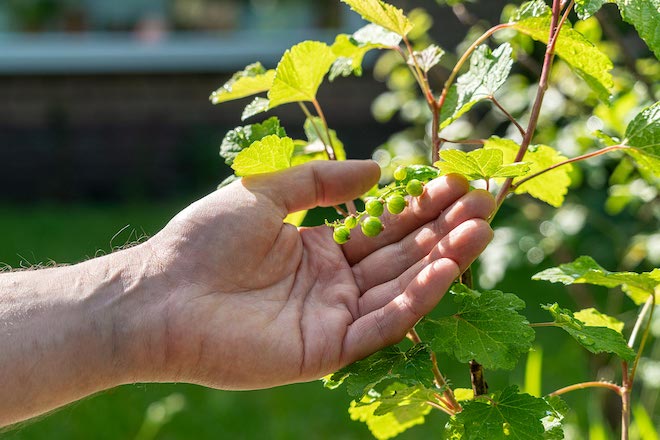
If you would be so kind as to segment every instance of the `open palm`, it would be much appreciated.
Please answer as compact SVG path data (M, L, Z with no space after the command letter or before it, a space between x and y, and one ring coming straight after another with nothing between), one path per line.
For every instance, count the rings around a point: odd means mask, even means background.
M317 206L329 206L349 200L368 190L378 180L379 170L373 162L350 161L341 163L318 162L277 173L246 178L191 205L149 242L175 292L166 299L167 318L157 326L172 376L169 380L187 381L227 389L259 388L315 379L401 340L409 329L440 300L453 280L477 257L493 235L485 220L495 207L492 197L484 191L468 191L468 183L459 176L446 176L430 183L421 197L413 200L401 216L384 216L385 231L377 238L366 238L356 229L350 242L342 247L333 241L330 227L296 228L281 221L288 213Z

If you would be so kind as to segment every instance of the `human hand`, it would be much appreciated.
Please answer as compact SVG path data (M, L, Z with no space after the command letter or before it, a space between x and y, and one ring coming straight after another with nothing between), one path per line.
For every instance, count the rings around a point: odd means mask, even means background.
M141 364L134 381L184 381L225 389L253 389L316 379L401 340L412 326L434 307L461 272L479 255L493 236L486 219L494 209L493 197L483 190L469 191L467 180L457 176L444 176L430 183L421 197L413 199L402 215L384 217L385 231L376 238L366 238L356 229L350 242L343 246L335 244L330 227L298 228L281 222L288 213L313 207L336 205L364 193L378 181L379 169L374 162L351 161L343 162L316 162L277 173L247 177L198 201L175 217L163 230L142 246L158 288L145 290L150 296L139 301L145 305L143 336L131 337L134 354L142 349Z

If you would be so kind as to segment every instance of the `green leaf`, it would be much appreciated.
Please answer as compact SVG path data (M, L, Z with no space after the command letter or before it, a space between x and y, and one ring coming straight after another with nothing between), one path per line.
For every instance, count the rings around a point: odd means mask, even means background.
M575 317L586 325L592 327L607 327L619 333L622 333L624 327L624 323L615 318L602 313L594 308L587 308L573 314Z
M624 141L621 143L634 148L629 150L624 150L635 160L639 167L657 176L660 176L660 102L657 102L643 110L631 121L627 128Z
M588 18L597 12L605 3L609 3L611 0L575 0L575 11L579 18L579 19L584 20Z
M552 407L553 413L547 416L542 421L545 429L544 440L563 440L565 437L562 422L569 410L568 406L560 396L548 396L543 399Z
M233 164L234 160L239 153L250 146L255 142L260 140L269 135L275 135L279 137L285 137L286 133L283 127L281 127L278 117L272 117L260 123L234 128L226 134L222 142L220 149L220 155L225 159L225 163L230 166Z
M399 182L402 185L407 185L408 182L414 179L418 180L421 182L425 183L440 176L439 172L436 168L426 165L415 164L411 164L406 166L407 171L407 175L405 179Z
M563 204L565 196L571 183L570 174L572 167L571 163L545 173L531 180L516 188L515 193L520 194L526 193L555 207L559 207ZM531 175L567 160L567 158L551 147L543 145L530 147L521 161L529 165L529 174ZM491 137L484 146L485 149L497 149L502 151L504 156L504 163L512 163L515 159L520 148L518 144L510 140L497 137ZM512 181L515 185L521 178Z
M325 152L325 145L333 146L337 160L346 160L346 154L343 142L339 139L335 130L330 129L326 131L322 119L317 117L316 117L306 119L304 126L304 131L309 143L306 148L308 151L316 149L317 150L321 149Z
M292 139L275 135L265 136L262 140L254 142L250 147L240 152L235 158L232 166L237 176L248 176L252 175L273 172L291 167L291 159L294 149L294 145Z
M440 113L440 129L444 128L467 112L478 102L491 96L504 84L510 73L513 63L511 56L512 48L508 43L504 43L493 51L486 45L479 46L472 55L470 59L470 70L459 77L454 85L449 89L447 97Z
M513 22L520 21L524 19L531 18L540 17L551 13L551 10L548 6L544 0L534 0L523 3L512 15L511 20Z
M217 104L250 96L259 93L268 91L272 87L275 76L275 70L267 70L259 63L255 63L248 66L243 70L234 74L230 80L211 94L210 99L213 104Z
M251 117L256 115L262 113L266 112L270 106L270 102L268 99L261 97L255 97L253 101L245 107L240 120L244 121Z
M347 4L356 12L361 15L364 19L391 31L401 36L405 36L413 29L414 25L405 15L402 10L380 0L341 0Z
M433 367L430 358L430 352L425 344L419 344L404 352L395 346L386 348L360 361L354 363L336 372L326 380L326 387L335 388L342 383L346 385L348 394L353 397L360 398L383 382L389 382L394 381L412 386L421 385L432 389L434 378L432 372Z
M509 386L489 399L482 398L464 403L463 410L455 416L455 421L451 424L449 434L457 431L463 440L544 440L545 428L542 420L549 416L554 416L556 413L552 406L542 398L534 397L528 394L520 394L516 386Z
M370 23L353 33L351 37L359 46L372 45L378 48L395 48L399 46L403 38L397 33L388 30L376 24Z
M582 256L571 263L563 264L557 267L548 269L534 275L531 279L549 281L555 283L562 283L566 285L577 284L589 284L602 286L610 288L619 287L638 305L644 303L652 293L656 292L656 304L660 304L660 270L656 269L651 272L638 273L630 272L610 272L603 268L592 258L588 256Z
M289 214L284 218L283 222L291 224L297 227L301 226L306 216L307 216L308 210L302 210L304 211L300 211L293 213Z
M660 0L615 0L620 9L623 20L633 25L640 36L654 53L656 58L660 58L660 22L658 19L660 12Z
M503 165L503 154L500 150L494 149L479 149L466 153L459 150L444 150L439 153L442 160L434 164L440 171L440 175L453 174L459 174L464 176L469 180L478 180L483 179L487 180L494 177L500 178L513 177L519 177L525 175L529 170L529 165L524 163L518 163Z
M596 327L588 326L574 316L570 310L560 308L557 303L554 304L541 307L550 312L555 321L555 325L561 328L571 335L578 343L592 353L596 354L604 352L613 353L617 355L621 358L629 361L634 359L636 354L626 343L621 333L606 327Z
M439 390L430 390L420 386L409 387L399 383L394 383L386 388L382 394L372 394L365 396L358 402L352 401L348 412L353 420L365 422L372 433L378 440L384 440L394 437L413 426L424 423L425 416L431 411L431 407L427 402L436 400L434 396Z
M294 102L312 101L316 99L316 94L325 76L337 57L331 48L324 43L313 41L305 41L294 46L285 52L277 67L274 82L268 94L271 109L283 104Z
M432 68L438 64L445 53L445 51L439 47L435 45L430 45L425 49L421 51L414 51L408 61L408 64L414 66L415 62L424 72L428 73Z
M564 60L578 76L584 80L596 93L601 101L608 102L610 98L610 92L614 84L610 71L614 67L609 58L581 34L566 23L562 28L559 38L556 44L556 54ZM514 28L536 40L547 44L551 22L551 15L548 9L545 15L538 17L525 18L515 23Z
M494 290L480 292L456 283L450 290L458 309L456 314L438 319L424 318L418 325L418 329L424 340L429 340L432 350L451 354L460 362L467 362L474 359L488 369L513 369L519 357L530 349L535 334L525 317L516 312L525 308L525 303L515 295Z

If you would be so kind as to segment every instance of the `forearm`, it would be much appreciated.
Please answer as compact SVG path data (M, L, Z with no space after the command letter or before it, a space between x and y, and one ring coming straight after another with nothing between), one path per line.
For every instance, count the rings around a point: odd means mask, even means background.
M156 346L158 341L136 338L153 312L143 304L145 290L152 281L145 250L138 247L73 266L0 274L0 426L11 424L35 416L109 387L138 380L141 366L146 365L144 357L151 354L149 345Z

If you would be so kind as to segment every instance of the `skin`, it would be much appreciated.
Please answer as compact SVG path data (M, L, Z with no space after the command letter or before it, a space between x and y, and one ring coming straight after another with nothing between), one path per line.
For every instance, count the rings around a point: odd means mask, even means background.
M318 206L331 206L360 196L377 182L380 168L370 161L315 162L281 172L250 177L215 192L186 208L155 236L139 246L72 266L0 275L0 416L0 425L7 425L35 416L104 389L132 382L190 382L220 389L255 389L317 379L404 338L408 330L440 301L448 287L480 253L493 236L486 219L494 209L494 200L486 191L468 191L468 183L459 176L445 176L428 184L422 197L412 200L402 215L383 215L385 229L377 238L365 238L357 227L346 246L334 243L330 227L300 228L281 222L288 213Z

